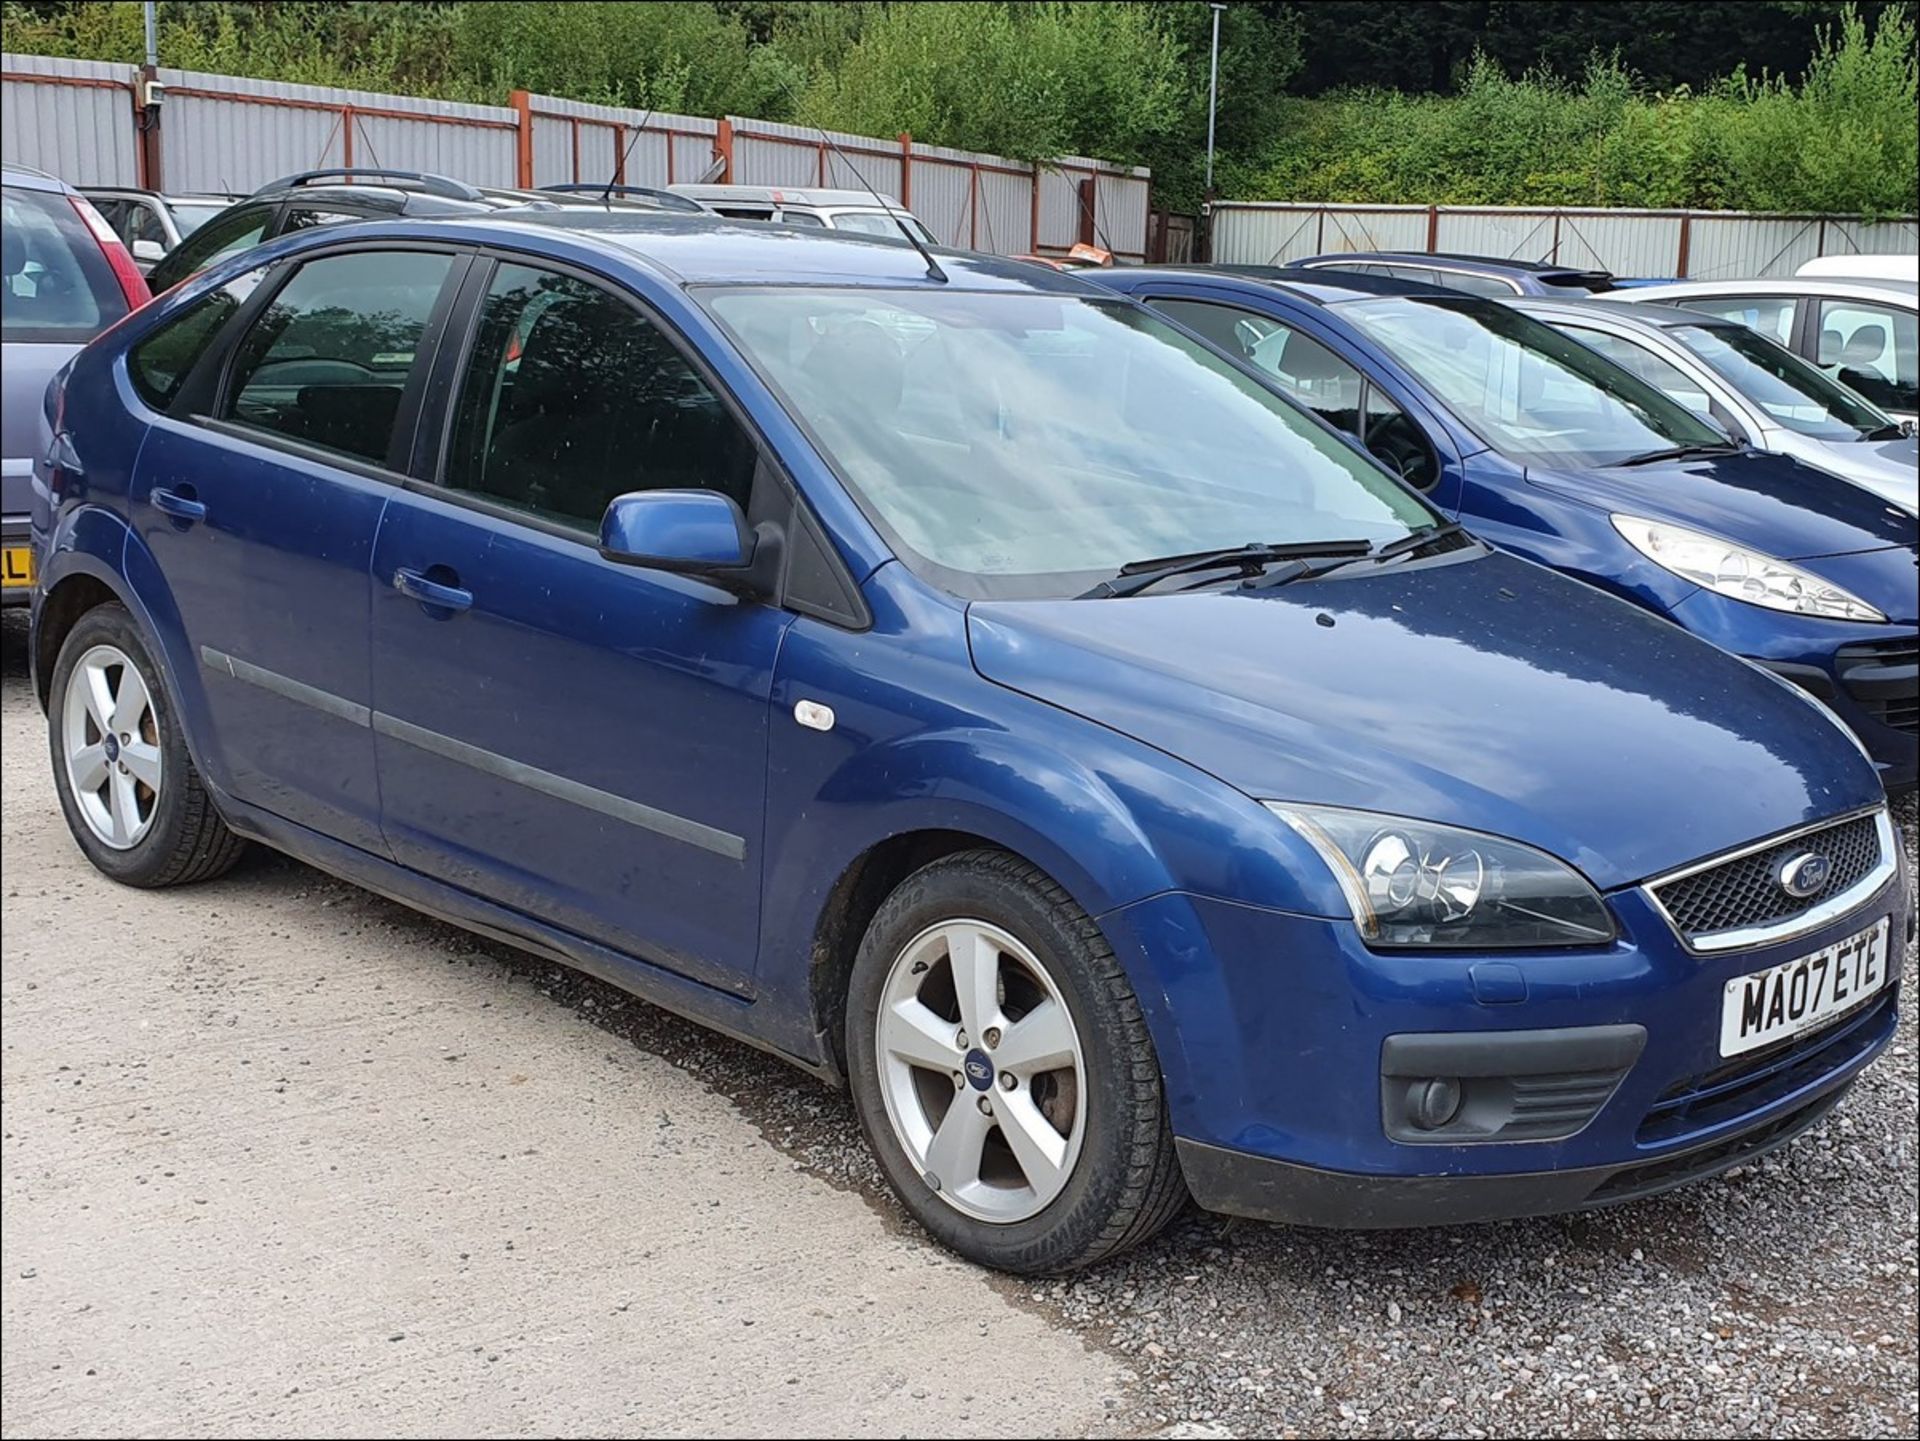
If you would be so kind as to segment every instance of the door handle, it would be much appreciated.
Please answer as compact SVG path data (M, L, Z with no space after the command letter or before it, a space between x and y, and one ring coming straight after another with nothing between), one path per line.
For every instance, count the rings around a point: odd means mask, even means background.
M207 506L195 498L190 486L177 491L158 487L151 491L149 497L150 504L156 509L178 521L189 523L205 520L207 515Z
M468 611L474 601L471 590L433 580L421 572L406 568L395 570L392 583L396 590L428 606L452 612Z

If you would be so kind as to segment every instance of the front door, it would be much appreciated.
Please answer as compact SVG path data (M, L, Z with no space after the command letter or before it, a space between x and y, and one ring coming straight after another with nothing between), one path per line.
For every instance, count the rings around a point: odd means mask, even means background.
M207 385L205 405L171 403L172 346L191 350L198 331L247 297L245 281L215 293L137 347L129 362L138 390L169 412L154 424L140 457L131 495L134 525L170 589L187 643L182 684L204 699L200 758L214 781L241 800L353 844L382 851L370 725L367 627L369 566L379 520L411 441L410 411L424 370L440 297L460 262L451 252L384 250L322 256L274 273L268 303L254 305L227 363L225 383Z
M611 563L594 542L608 500L647 488L714 488L748 506L759 459L754 441L670 338L626 299L574 275L501 262L484 288L435 489L417 487L392 499L373 556L374 725L386 838L401 863L603 943L739 992L748 989L756 951L771 673L790 615L703 581Z

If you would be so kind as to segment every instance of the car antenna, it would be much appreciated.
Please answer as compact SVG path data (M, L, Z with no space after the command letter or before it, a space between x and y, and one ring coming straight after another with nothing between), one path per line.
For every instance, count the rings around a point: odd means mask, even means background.
M639 124L633 128L633 133L617 160L602 195L603 205L610 209L613 188L620 183L625 172L626 162L657 106L651 106L643 114ZM670 148L674 139L669 134L667 143Z
M824 141L854 174L864 188L886 214L892 219L902 235L926 263L928 278L943 284L947 283L949 278L931 252L913 232L900 215L870 184L839 145L823 127L814 127Z

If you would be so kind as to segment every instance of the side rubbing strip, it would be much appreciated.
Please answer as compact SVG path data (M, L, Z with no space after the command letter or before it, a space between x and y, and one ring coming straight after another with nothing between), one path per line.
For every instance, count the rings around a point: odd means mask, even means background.
M200 649L201 662L208 668L359 726L369 726L371 713L365 706L203 645Z
M746 843L741 837L543 770L376 711L371 720L376 732L461 764L642 828L738 861L744 859Z

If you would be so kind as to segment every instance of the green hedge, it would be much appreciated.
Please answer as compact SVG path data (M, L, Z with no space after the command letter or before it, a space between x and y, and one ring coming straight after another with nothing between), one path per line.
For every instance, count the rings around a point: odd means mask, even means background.
M1851 12L1821 44L1802 85L1736 73L1702 93L1646 94L1616 64L1596 58L1578 86L1538 72L1515 80L1485 59L1476 59L1458 96L1442 98L1366 91L1288 103L1287 136L1261 157L1234 157L1221 175L1220 194L1234 198L1363 203L1565 205L1721 208L1890 215L1915 213L1919 125L1913 24L1890 10L1871 34Z

